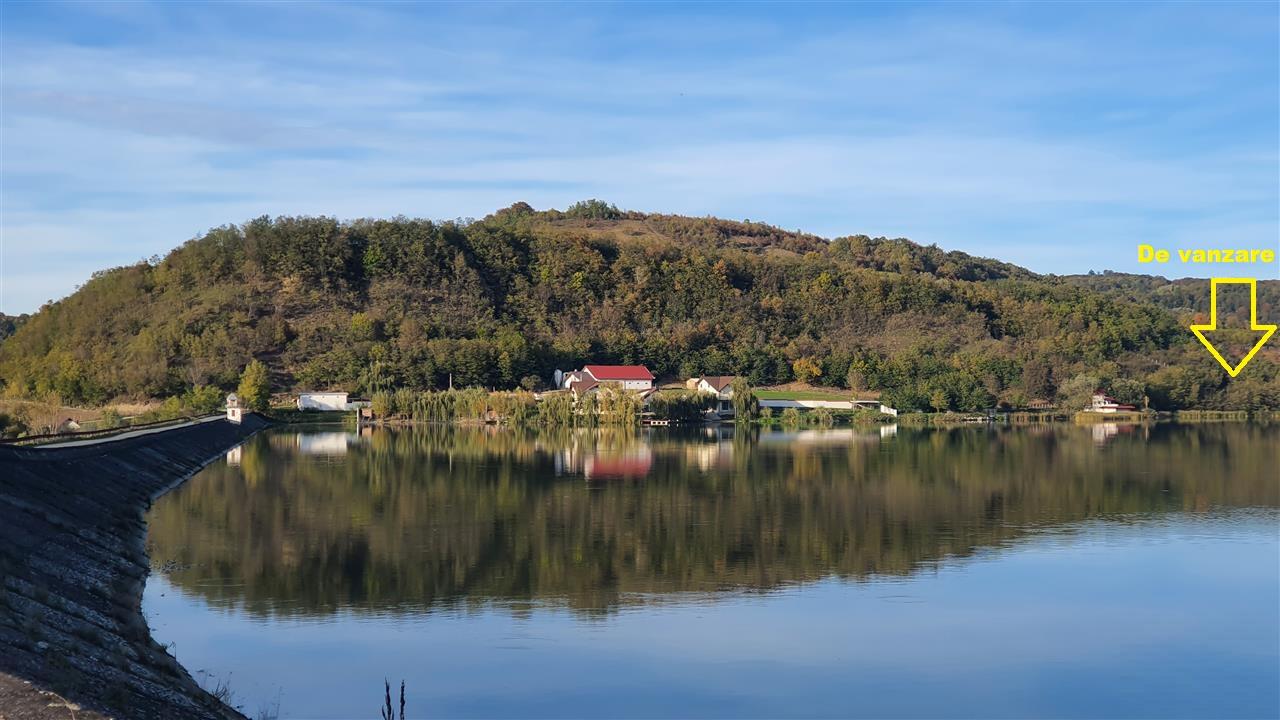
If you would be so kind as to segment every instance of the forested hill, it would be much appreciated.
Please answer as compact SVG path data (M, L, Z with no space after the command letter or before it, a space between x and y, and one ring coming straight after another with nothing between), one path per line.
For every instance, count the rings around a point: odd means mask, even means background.
M28 317L27 315L11 316L0 313L0 342L14 333L17 329Z
M175 395L202 384L230 388L251 357L267 361L278 389L303 388L441 387L451 374L455 385L506 387L544 383L554 369L592 362L645 363L662 377L741 373L757 385L800 380L876 391L901 408L964 410L1059 397L1072 402L1098 385L1138 405L1146 395L1154 407L1252 407L1280 405L1275 342L1231 383L1186 328L1209 294L1205 281L1133 280L1144 276L1047 277L1001 262L896 240L858 236L827 240L758 223L628 212L591 200L562 211L537 212L521 202L481 220L440 223L406 218L344 222L322 217L263 218L217 229L174 250L164 260L100 272L70 297L42 308L0 344L0 376L7 394L93 404L116 398ZM1280 315L1278 283L1263 283L1263 318Z

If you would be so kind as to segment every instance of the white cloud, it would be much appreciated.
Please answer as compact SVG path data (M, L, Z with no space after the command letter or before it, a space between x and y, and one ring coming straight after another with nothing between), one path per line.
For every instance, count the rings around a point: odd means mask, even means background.
M1205 8L1189 14L1137 8L1119 22L1039 24L1008 9L962 20L941 6L863 22L787 28L755 17L717 18L714 24L633 17L619 23L584 12L539 13L524 7L436 10L324 6L318 15L270 5L242 32L224 31L241 20L215 8L155 7L120 11L153 31L139 41L79 46L52 34L4 34L2 177L4 279L0 309L14 313L68 292L87 277L86 248L105 266L163 252L209 227L265 214L480 216L518 200L559 207L593 195L635 209L745 217L829 235L857 233L900 235L1057 272L1106 267L1131 270L1128 245L1155 237L1185 238L1203 233L1224 240L1273 243L1280 230L1276 137L1277 69L1253 57L1259 43L1276 51L1276 39L1214 16L1219 36L1197 36ZM187 27L178 44L163 28ZM40 283L18 280L40 269Z

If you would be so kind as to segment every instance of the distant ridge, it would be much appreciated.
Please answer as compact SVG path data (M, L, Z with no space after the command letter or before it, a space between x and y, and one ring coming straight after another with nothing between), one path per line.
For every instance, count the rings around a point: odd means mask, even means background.
M1186 327L1207 304L1207 282L1112 274L1061 277L1041 275L1008 263L896 239L852 235L829 240L756 222L632 212L592 199L559 212L517 203L477 221L442 222L405 218L343 222L324 217L266 217L214 229L159 260L100 272L70 297L42 308L0 343L0 379L7 394L82 403L177 394L197 384L231 388L249 358L267 361L279 390L306 385L364 392L375 386L442 387L448 383L494 387L538 386L560 369L591 362L643 363L664 379L707 374L742 374L758 385L801 380L879 392L900 409L967 411L1047 400L1074 407L1083 391L1102 387L1125 401L1164 409L1280 407L1276 347L1268 347L1235 382L1211 364ZM1280 282L1260 283L1260 313L1280 316Z

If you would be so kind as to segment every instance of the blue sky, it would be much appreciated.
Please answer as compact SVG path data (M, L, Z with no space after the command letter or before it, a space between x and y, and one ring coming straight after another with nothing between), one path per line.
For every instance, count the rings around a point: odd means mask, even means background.
M3 69L0 312L24 312L69 293L96 270L160 254L214 226L264 215L480 217L520 199L544 209L595 196L629 209L758 220L832 237L858 233L902 237L1015 262L1041 272L1138 271L1136 243L1176 248L1203 244L1276 247L1280 237L1280 3L1234 4L816 4L812 5L434 4L3 4L0 33ZM1193 273L1173 263L1156 271L1176 277ZM1277 277L1274 266L1253 268L1259 277Z

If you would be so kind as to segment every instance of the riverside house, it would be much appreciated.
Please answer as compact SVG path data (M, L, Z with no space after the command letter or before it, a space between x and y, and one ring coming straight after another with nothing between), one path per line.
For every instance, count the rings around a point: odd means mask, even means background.
M718 415L726 417L733 415L733 391L732 384L737 376L703 376L691 379L685 384L689 389L699 392L715 395L717 399L715 411Z
M587 365L581 370L564 373L557 373L557 386L562 389L569 390L576 395L581 395L596 389L603 383L616 383L625 390L644 393L653 389L654 376L644 365Z
M1097 391L1092 395L1090 405L1084 410L1087 412L1110 414L1121 412L1132 412L1138 410L1134 405L1122 404L1115 399L1100 391Z

